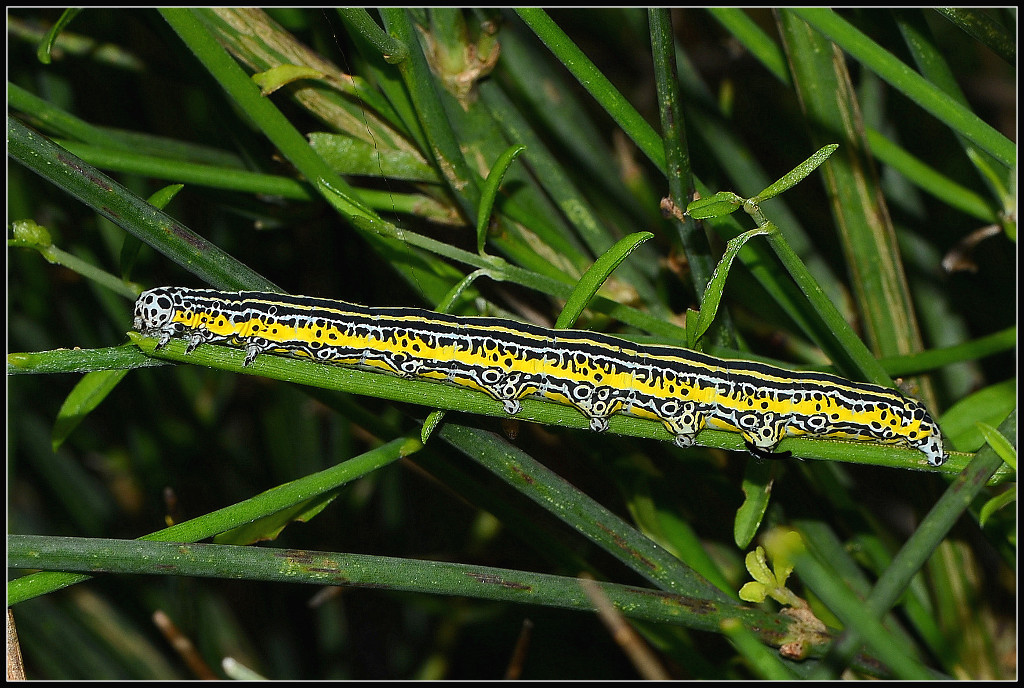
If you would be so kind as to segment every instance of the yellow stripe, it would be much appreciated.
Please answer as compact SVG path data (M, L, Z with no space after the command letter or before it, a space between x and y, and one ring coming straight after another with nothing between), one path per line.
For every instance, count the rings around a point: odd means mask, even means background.
M135 307L135 328L144 335L159 336L161 346L175 335L189 338L189 351L202 343L221 343L246 348L248 365L261 353L281 353L336 364L364 367L479 390L502 402L509 413L517 413L520 399L530 396L573 407L588 417L594 430L605 430L609 416L620 413L661 421L682 447L690 446L703 427L741 433L749 449L759 457L771 453L785 436L806 436L903 445L920 450L933 466L946 461L939 429L920 403L881 386L854 382L826 374L794 372L755 362L723 359L675 347L640 345L605 335L568 330L552 330L499 319L454 317L417 309L365 307L331 300L257 292L225 292L164 287L143 292Z

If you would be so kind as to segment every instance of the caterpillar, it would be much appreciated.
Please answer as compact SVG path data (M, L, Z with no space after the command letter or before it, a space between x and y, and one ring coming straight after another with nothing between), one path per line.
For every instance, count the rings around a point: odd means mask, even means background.
M940 430L921 403L892 389L817 372L796 372L757 362L721 358L674 346L639 344L604 334L573 330L555 330L500 318L455 316L414 308L368 307L335 300L261 292L227 292L169 286L144 291L135 304L134 328L144 336L158 337L158 349L174 337L187 337L187 353L204 343L224 343L246 349L245 366L267 352L439 382L480 391L499 401L510 416L520 412L522 398L533 397L575 408L589 419L593 431L606 431L611 415L622 414L660 421L681 448L689 447L703 428L740 433L749 451L760 458L771 457L783 437L802 436L899 445L920 450L933 467L946 461Z

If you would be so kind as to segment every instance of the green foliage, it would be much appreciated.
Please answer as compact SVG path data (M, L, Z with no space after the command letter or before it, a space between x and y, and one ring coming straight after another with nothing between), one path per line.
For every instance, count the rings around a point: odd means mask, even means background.
M1015 634L1015 526L1013 470L999 456L1015 457L1015 144L997 129L1013 109L960 91L957 84L1015 84L1012 18L1007 11L741 10L342 10L9 10L8 469L9 597L30 678L85 679L257 676L279 679L482 678L631 678L641 675L596 617L576 579L589 573L674 678L838 677L845 669L878 676L1007 678ZM464 390L266 356L244 369L239 350L172 342L154 358L153 339L127 338L134 295L161 284L289 291L376 305L406 305L563 324L676 345L699 333L709 353L827 370L882 383L894 374L935 413L958 452L938 471L907 450L795 438L779 447L807 460L754 464L734 434L704 432L700 447L680 451L656 423L616 416L608 434L595 435L572 409L528 401L518 421L505 420L499 404ZM788 559L763 540L775 525L797 534L804 546ZM149 619L169 617L195 651L180 657ZM718 205L667 219L658 210L686 208L694 192ZM730 267L711 279L724 253Z

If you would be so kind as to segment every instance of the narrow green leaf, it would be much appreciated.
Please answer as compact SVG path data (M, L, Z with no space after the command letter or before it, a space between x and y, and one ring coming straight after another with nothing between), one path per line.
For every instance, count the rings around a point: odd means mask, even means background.
M52 434L52 447L55 452L70 434L92 410L97 407L127 374L127 370L108 370L88 373L78 382L66 398L57 415Z
M1007 62L1012 65L1016 63L1016 40L1013 32L1000 25L987 13L992 11L984 8L966 8L945 7L934 9L951 22L976 39L982 42Z
M651 232L637 232L624 237L598 258L582 277L572 291L555 324L555 329L564 329L572 326L597 292L617 266L642 243L653 237Z
M793 187L809 175L829 157L835 150L839 148L839 144L828 144L817 151L811 156L781 178L750 199L754 204L759 204Z
M525 146L517 144L506 149L498 158L492 166L481 188L480 204L478 209L476 230L477 234L477 252L484 256L484 248L486 241L487 233L494 202L505 174L513 161L526 150Z
M1000 457L1016 472L1016 450L1009 440L1004 436L994 427L986 423L979 421L975 425L984 436L987 444L993 448Z
M732 192L720 191L711 196L694 200L687 205L686 214L695 219L706 219L725 216L734 212L743 206L744 199Z
M77 198L173 260L181 264L213 286L227 289L244 287L280 291L276 286L139 197L120 184L9 116L8 121L9 156L57 185L68 194Z
M990 154L1009 169L1016 165L1016 145L997 130L905 64L894 58L893 54L867 37L833 10L826 8L805 8L791 10L823 35L838 45L866 67L872 70L925 110Z
M962 451L976 451L984 445L985 439L976 423L981 421L993 426L1001 423L1017 407L1017 379L1011 379L985 387L962 399L945 411L939 420L945 437L951 441L954 447Z
M759 529L767 509L774 480L772 463L756 460L749 460L747 464L742 486L744 497L743 502L737 511L734 521L734 541L741 550L747 548Z
M218 544L247 545L258 542L275 540L285 528L293 522L308 522L330 504L339 494L334 490L288 507L238 527L225 531L214 536L213 541Z
M995 513L1003 508L1016 502L1017 500L1017 490L1016 483L1002 493L986 501L980 510L978 516L979 523L983 528L988 521Z
M413 151L383 149L370 143L345 135L326 132L311 132L309 136L310 145L335 171L347 175L359 175L378 178L433 183L441 182L436 172L419 154Z
M308 79L318 79L324 77L323 73L307 66L287 64L282 64L265 71L253 74L251 78L264 96L268 96L284 86L299 80Z
M163 187L148 197L147 201L156 207L161 209L165 208L170 201L184 188L184 184L174 184Z
M168 363L147 356L134 345L126 344L120 346L98 349L62 349L51 351L29 352L16 352L8 354L8 375L25 374L84 373L100 370L123 369L132 369L140 367L160 367Z
M518 8L516 13L538 36L559 60L632 139L658 169L665 170L665 155L663 142L653 129L601 72L557 25L542 8Z
M121 250L119 263L121 271L121 278L128 281L143 243L137 236L129 233L125 235ZM164 187L151 194L148 200L153 206L162 210L184 188L184 184L173 184Z
M418 449L406 438L399 438L358 456L353 457L327 469L290 482L249 499L201 516L143 536L140 540L181 543L195 542L243 525L266 515L276 513L297 503L304 502L313 496L325 493L393 462ZM91 576L58 572L40 572L11 581L8 585L8 603L15 604L86 580Z
M51 53L53 46L62 30L68 25L81 10L83 8L69 8L64 10L62 14L46 34L45 39L41 41L37 49L37 58L44 64L51 64Z
M406 44L384 32L369 15L365 9L359 8L337 8L338 13L352 28L360 33L366 40L380 51L383 58L388 64L397 64L403 62L408 56L409 50Z
M443 421L447 412L441 408L430 412L422 425L420 437L422 444L426 445L429 439L435 430Z
M748 231L729 241L722 257L715 269L703 297L695 328L692 330L688 328L688 334L692 332L693 345L697 345L712 324L717 313L724 291L727 278L733 262L746 242L757 236L770 234L772 229L759 227Z

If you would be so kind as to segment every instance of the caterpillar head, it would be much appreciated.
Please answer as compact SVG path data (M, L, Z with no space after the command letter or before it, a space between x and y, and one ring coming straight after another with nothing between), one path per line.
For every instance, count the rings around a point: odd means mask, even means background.
M906 404L912 415L912 423L916 423L916 438L910 442L912 446L924 453L930 465L935 466L941 466L948 458L948 454L944 451L941 432L937 423L931 418L923 404L916 400L911 399Z
M942 444L942 439L937 430L933 434L929 435L918 448L925 454L929 463L933 466L941 466L948 458L948 454L944 452Z
M173 297L168 289L164 287L160 287L143 292L139 297L135 306L133 325L134 329L142 334L147 335L165 332L170 324L175 310Z

